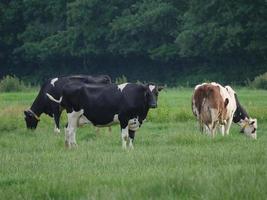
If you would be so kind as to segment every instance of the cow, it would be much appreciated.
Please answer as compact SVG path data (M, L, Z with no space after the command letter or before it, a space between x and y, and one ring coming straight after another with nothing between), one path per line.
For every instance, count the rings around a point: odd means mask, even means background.
M130 83L126 83L118 85L116 84L110 84L106 85L102 84L69 84L64 87L62 95L59 99L55 99L52 95L47 93L47 95L50 99L66 108L68 119L68 125L65 131L65 143L66 147L71 147L76 146L76 130L78 126L84 123L90 123L96 126L109 126L115 123L119 123L121 128L122 147L125 149L128 147L133 149L133 142L135 137L135 133L142 124L146 117L150 108L156 108L158 96L163 87L158 86L154 84L146 84L148 85Z
M204 125L213 137L215 134L216 128L219 124L221 127L221 131L222 135L227 134L228 136L232 120L236 123L241 126L241 130L248 136L252 138L256 139L257 120L249 118L244 108L240 104L238 100L237 96L234 90L229 86L224 87L217 83L214 82L210 83L205 83L196 86L192 99L192 109L193 113L199 121L200 126L202 133ZM242 117L238 119L237 115Z
M94 76L84 75L72 75L70 76L64 76L50 79L43 84L38 94L30 108L24 111L26 127L30 129L36 129L37 125L40 120L40 114L44 113L54 118L55 125L54 132L56 133L60 133L59 125L60 119L61 114L64 109L65 108L56 103L51 101L47 96L46 93L50 93L52 95L56 98L59 98L62 94L62 90L65 84L82 83L97 83L110 84L111 80L109 76L105 75Z
M257 120L258 119L249 117L248 113L247 112L242 106L240 103L238 98L236 92L232 90L233 89L229 86L225 86L225 87L227 91L231 91L231 89L233 94L234 93L234 97L236 104L236 109L233 118L233 122L237 124L241 127L241 131L240 132L254 139L257 139Z
M221 87L210 84L204 84L196 86L193 96L192 101L192 109L194 114L197 118L199 122L201 131L203 132L204 126L205 125L208 129L213 137L214 137L216 129L218 125L218 124L225 125L227 124L226 132L229 126L227 122L227 119L230 123L231 117L232 116L227 116L227 106L229 103L229 98L223 99L220 93L220 88Z

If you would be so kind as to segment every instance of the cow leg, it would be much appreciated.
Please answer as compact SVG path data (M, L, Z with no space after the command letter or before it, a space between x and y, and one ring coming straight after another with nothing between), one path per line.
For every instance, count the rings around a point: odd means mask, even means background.
M129 136L129 131L128 122L124 120L124 123L122 120L120 124L121 126L121 130L122 144L122 148L125 149L127 148L127 143Z
M231 127L233 117L232 117L228 120L227 121L225 127L225 131L226 135L229 135L230 125Z
M225 126L224 125L220 125L221 133L223 137L225 134Z
M204 131L204 125L199 119L199 125L200 131L203 135Z
M127 148L127 143L129 135L129 130L127 125L125 128L121 128L122 140L122 148L125 149Z
M54 132L55 134L59 134L60 132L59 125L60 115L56 114L54 114L54 119L55 123Z
M67 114L68 118L68 124L67 131L64 133L66 134L65 139L66 139L65 144L69 147L78 145L76 143L76 131L78 124L79 119L82 114L83 114L83 110L80 111L76 112L74 111L70 113Z
M76 147L77 146L76 139L76 131L77 127L70 127L69 130L70 132L69 137L69 141L70 147Z
M53 106L53 115L55 123L54 133L57 134L59 134L60 133L59 124L61 112L59 106L57 105L55 106Z
M214 122L210 124L207 124L208 130L208 134L212 137L216 136L215 135L216 129L216 123Z
M216 129L218 125L218 121L214 121L216 122L213 122L212 127L212 137L215 137L216 133Z
M215 136L215 130L213 126L211 126L210 131L212 138L216 137Z
M135 131L129 130L129 148L133 149L134 148L133 143L135 135Z
M100 132L100 129L101 128L97 127L96 126L95 131L99 136Z
M70 147L70 141L69 143L70 139L69 131L68 127L66 127L64 128L65 132L65 147L68 148Z

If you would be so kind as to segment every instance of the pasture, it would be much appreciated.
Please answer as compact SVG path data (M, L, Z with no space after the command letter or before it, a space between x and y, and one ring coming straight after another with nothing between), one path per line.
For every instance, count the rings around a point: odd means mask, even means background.
M232 124L229 136L223 137L218 133L215 139L200 134L196 121L191 111L191 101L192 89L176 88L178 89L167 89L160 94L157 109L150 110L148 119L138 131L135 140L135 149L131 151L124 151L121 147L121 139L118 126L113 126L110 134L107 128L100 129L100 133L96 133L95 129L88 125L78 129L77 134L78 148L69 150L64 148L64 132L62 128L67 118L62 114L61 135L54 135L53 130L54 126L53 119L43 114L36 131L26 130L23 115L23 110L29 107L36 96L37 91L22 93L0 93L0 199L139 199L267 199L267 91L242 88L236 89L241 103L247 110L250 115L258 119L258 140L249 139L239 133L239 128L236 124Z

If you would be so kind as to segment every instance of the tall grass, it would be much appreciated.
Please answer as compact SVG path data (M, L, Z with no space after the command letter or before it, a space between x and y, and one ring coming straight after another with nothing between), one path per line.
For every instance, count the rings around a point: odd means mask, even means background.
M53 120L45 115L41 116L41 121L36 131L28 131L25 127L22 111L29 106L37 93L0 93L0 199L155 199L267 199L267 186L267 137L266 133L267 127L267 91L242 89L238 90L241 103L246 107L251 115L260 117L258 128L258 140L251 140L240 134L238 126L233 124L229 136L223 137L219 135L213 139L199 133L196 121L191 113L191 101L192 89L170 89L161 92L159 97L158 108L150 111L148 119L137 132L135 142L135 149L131 151L125 151L121 150L120 131L118 126L113 126L111 134L104 128L97 134L94 128L88 125L78 129L77 136L78 148L70 150L64 149L64 135L53 135ZM62 126L67 121L63 115Z

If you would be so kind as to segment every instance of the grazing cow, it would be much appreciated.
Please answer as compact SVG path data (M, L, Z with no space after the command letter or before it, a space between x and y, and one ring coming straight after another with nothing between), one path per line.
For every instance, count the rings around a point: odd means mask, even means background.
M236 93L232 89L230 86L225 86L226 90L228 91L232 90L233 94L234 92L234 97L236 104L236 109L233 118L233 122L238 124L241 128L241 130L240 132L254 139L257 139L257 119L250 118L247 112L241 105L239 101Z
M64 108L60 106L56 103L51 101L47 96L46 93L52 94L55 98L59 98L62 94L63 85L77 83L99 83L110 84L111 80L109 76L105 75L96 76L80 75L73 75L71 76L67 76L56 78L51 79L45 82L42 86L37 96L32 105L29 109L24 111L26 124L27 128L32 129L36 129L37 125L40 120L40 114L44 113L54 118L55 124L54 133L60 133L59 124L60 116Z
M256 139L256 135L257 121L249 118L246 112L239 102L236 94L234 90L229 86L224 87L217 83L213 83L215 82L209 84L205 83L196 86L195 89L192 100L192 108L194 115L198 118L202 132L203 130L203 125L207 126L213 137L217 126L219 123L221 126L221 131L222 135L226 134L228 135L231 124L233 120L241 126L244 133L252 138Z
M68 121L68 126L65 131L65 143L67 147L76 146L76 139L75 134L77 126L83 123L91 123L95 126L109 126L115 123L119 123L121 128L122 145L125 149L128 143L129 148L133 148L133 142L135 135L135 131L140 127L147 115L149 108L157 108L157 101L158 93L163 89L153 84L144 85L140 84L126 83L120 85L112 84L107 85L93 84L78 84L69 84L64 87L62 95L59 100L55 99L52 95L48 94L47 95L51 100L60 104L67 109Z

